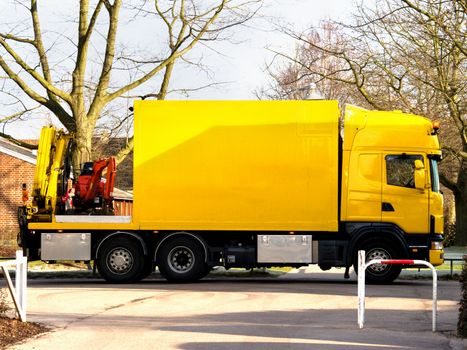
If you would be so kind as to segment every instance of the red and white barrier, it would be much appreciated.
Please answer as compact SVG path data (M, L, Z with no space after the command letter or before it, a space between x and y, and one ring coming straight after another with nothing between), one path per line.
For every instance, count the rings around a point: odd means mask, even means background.
M361 250L358 253L358 322L359 328L363 328L365 320L365 272L368 267L374 264L387 264L389 265L394 264L403 265L423 265L428 267L432 270L433 286L432 320L432 331L435 332L436 330L437 297L437 274L433 265L426 261L422 260L394 259L374 259L365 264L365 251Z

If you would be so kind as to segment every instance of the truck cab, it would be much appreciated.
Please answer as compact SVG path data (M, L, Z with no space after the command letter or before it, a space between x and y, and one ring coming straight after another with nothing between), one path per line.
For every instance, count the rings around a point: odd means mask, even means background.
M428 257L433 266L443 263L442 237L443 231L443 199L439 186L438 163L442 158L437 133L437 125L425 118L396 111L370 111L348 105L345 115L343 147L341 221L346 223L350 234L356 236L355 227L363 227L367 229L370 224L374 226L373 234L379 235L378 231L388 235L395 235L394 242L401 241L398 254L416 259ZM386 248L367 252L367 257L384 259L390 256ZM388 269L398 270L398 268L387 266ZM370 235L366 234L367 240L371 240ZM399 244L392 243L392 249Z

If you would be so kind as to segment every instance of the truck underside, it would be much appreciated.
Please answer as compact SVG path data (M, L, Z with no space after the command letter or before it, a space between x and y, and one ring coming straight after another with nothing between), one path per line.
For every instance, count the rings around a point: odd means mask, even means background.
M368 259L426 259L433 243L442 240L442 236L407 235L394 225L370 223L342 223L342 232L335 233L325 232L264 232L242 231L221 232L209 231L148 231L80 230L43 230L29 231L23 227L23 244L30 259L39 259L52 262L61 260L94 261L101 276L110 282L117 283L135 282L145 278L158 266L160 272L167 279L173 281L194 281L206 276L213 267L222 266L226 268L250 268L281 266L299 267L317 263L323 271L335 267L344 267L346 277L350 268L356 265L356 254L358 250L366 250ZM369 283L388 283L397 278L403 266L391 265L375 265L373 269L366 270Z

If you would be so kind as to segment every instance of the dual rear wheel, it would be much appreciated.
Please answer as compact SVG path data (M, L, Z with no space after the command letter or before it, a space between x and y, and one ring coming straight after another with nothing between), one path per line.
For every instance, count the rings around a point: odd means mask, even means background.
M195 281L204 277L208 274L210 270L206 262L206 254L202 245L194 238L187 236L180 236L163 243L158 251L157 264L162 275L169 281L177 281L182 282Z
M133 239L126 237L116 237L104 242L98 251L98 255L96 261L98 270L102 277L109 282L116 283L129 283L136 282L145 278L154 270L152 255L145 256L143 250L141 243ZM160 271L163 277L170 281L176 281L185 282L198 280L206 276L210 270L206 262L206 254L202 244L194 238L187 236L181 236L170 239L163 243L159 248L157 256L157 262Z

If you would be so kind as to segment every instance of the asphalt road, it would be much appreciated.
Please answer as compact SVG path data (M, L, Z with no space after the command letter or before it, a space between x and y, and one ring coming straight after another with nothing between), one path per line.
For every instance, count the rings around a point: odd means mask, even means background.
M460 290L458 281L440 281L438 291L438 333L431 333L431 280L400 281L388 286L368 286L367 291L365 328L360 330L357 325L357 286L355 280L346 281L340 276L298 273L279 278L233 278L219 277L191 284L171 284L159 279L145 281L131 285L114 285L91 279L71 280L30 280L28 292L28 320L51 325L51 332L12 348L49 350L60 349L144 349L221 350L346 349L464 349L467 343L453 337L456 327Z

